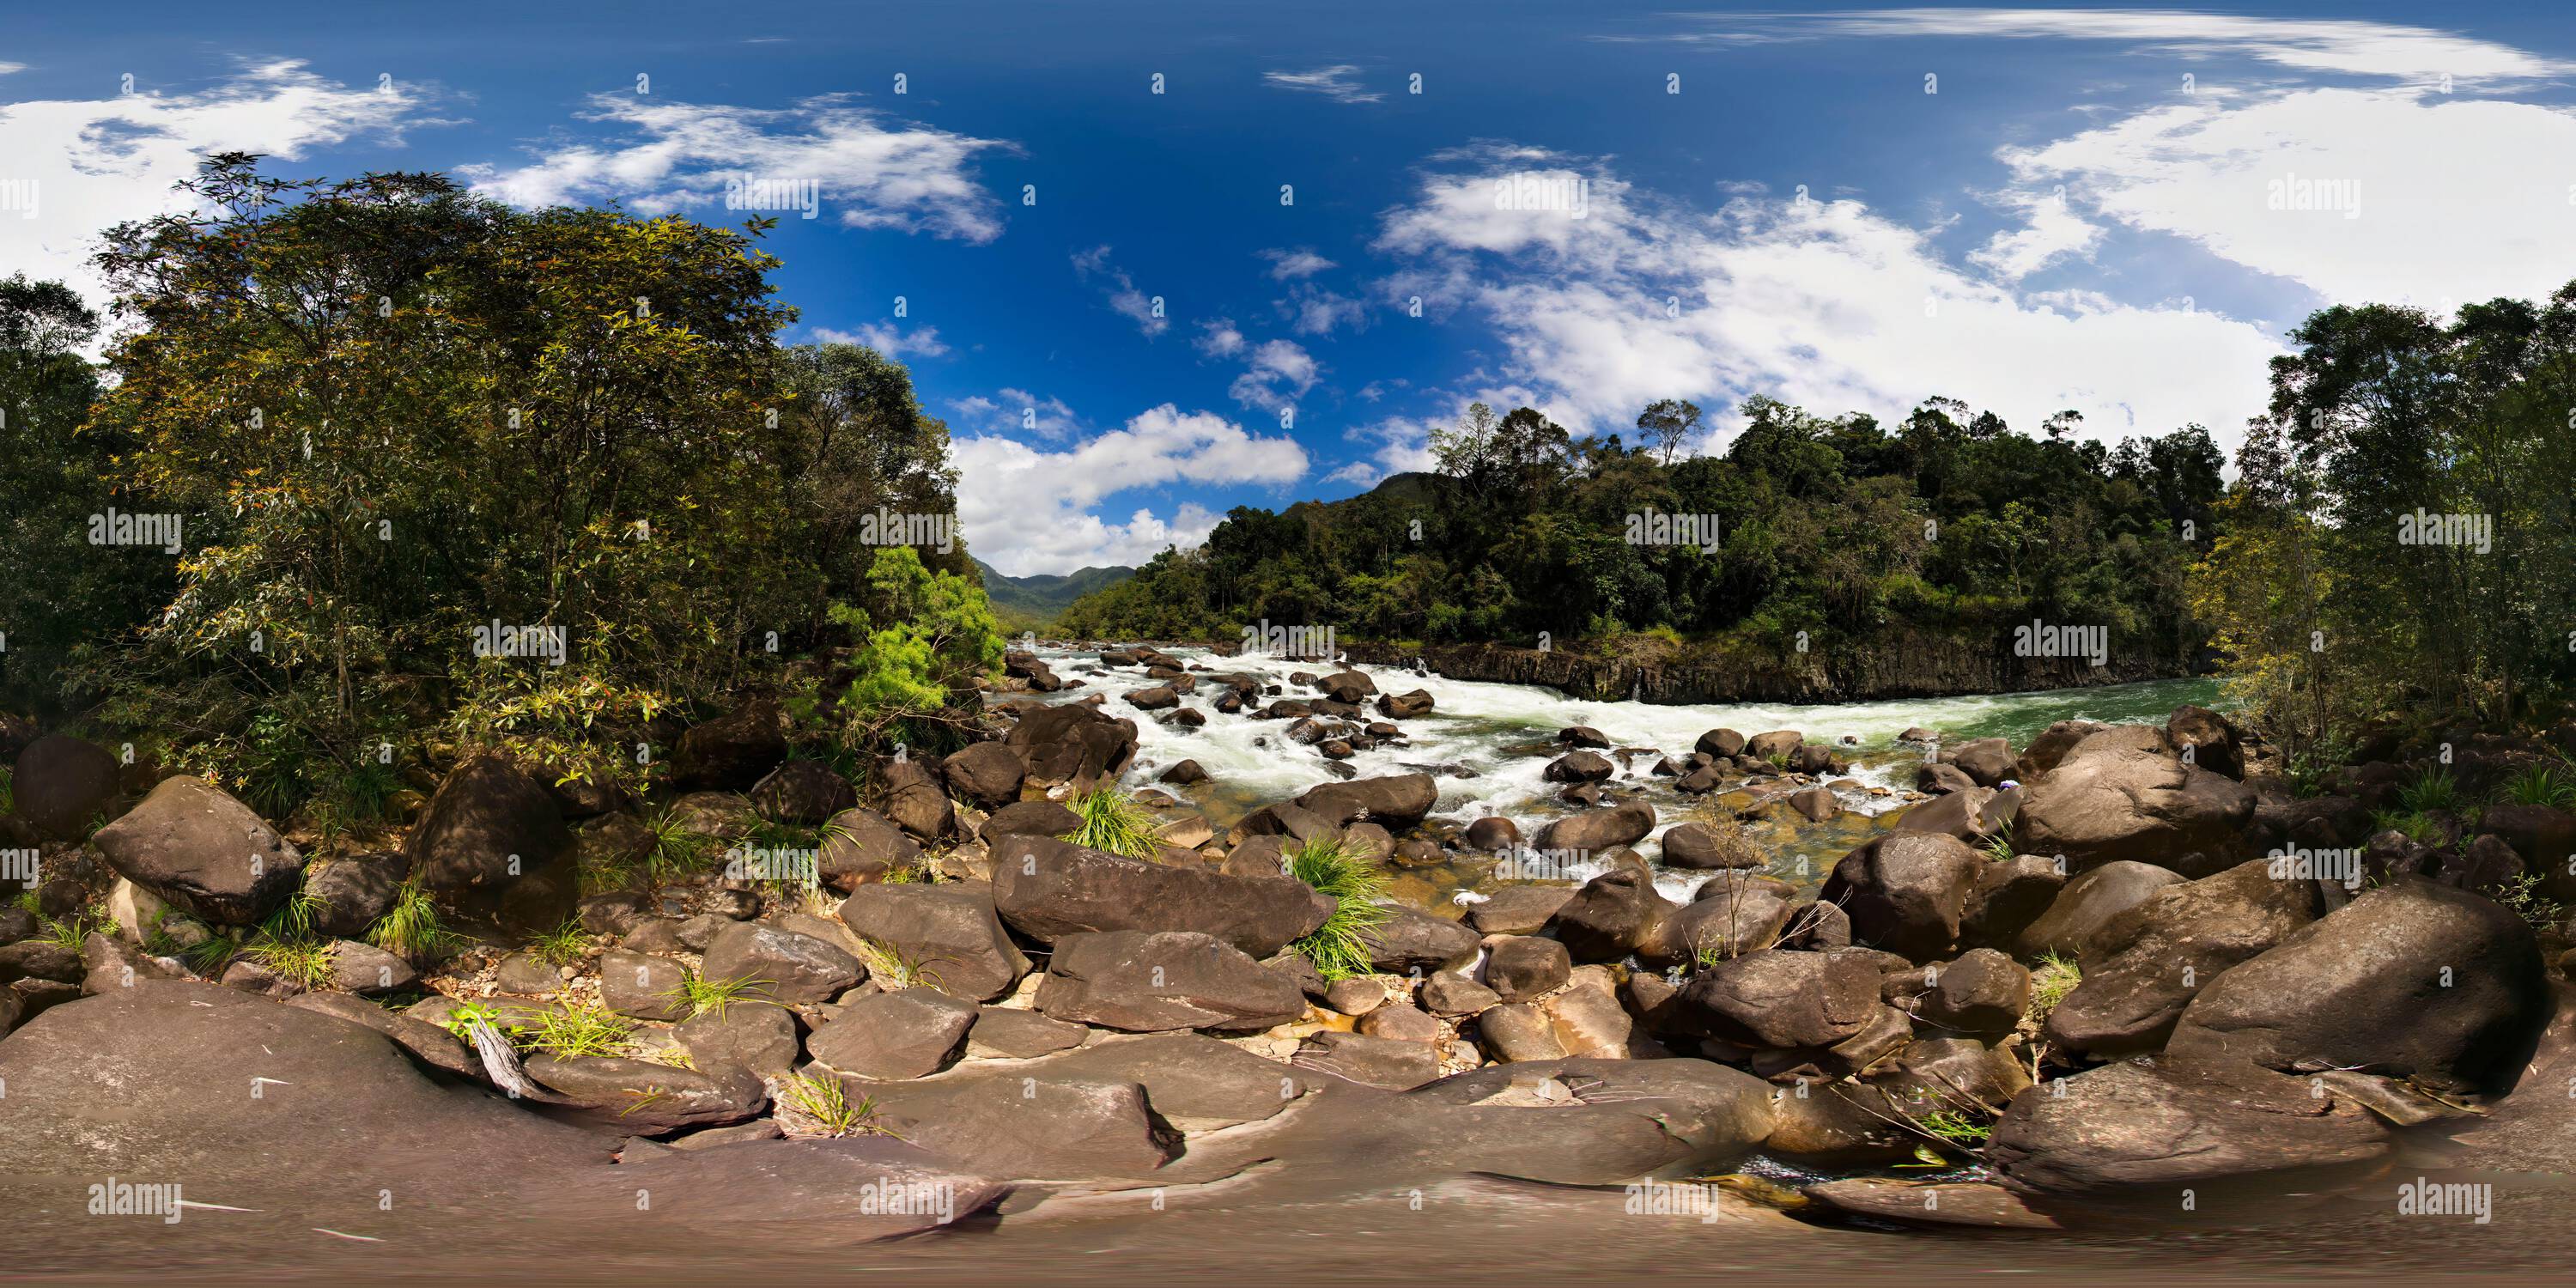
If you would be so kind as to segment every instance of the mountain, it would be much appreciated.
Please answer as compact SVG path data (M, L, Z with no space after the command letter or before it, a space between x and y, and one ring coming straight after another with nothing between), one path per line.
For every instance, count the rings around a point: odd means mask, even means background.
M1137 570L1126 566L1086 567L1068 575L1005 576L979 559L975 562L984 580L987 597L1007 627L1032 627L1046 623L1080 597L1131 578Z

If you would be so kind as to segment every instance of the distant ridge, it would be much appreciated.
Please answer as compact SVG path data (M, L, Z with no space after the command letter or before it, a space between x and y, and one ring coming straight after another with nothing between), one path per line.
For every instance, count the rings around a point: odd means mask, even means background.
M1071 574L1018 577L1005 576L979 559L974 562L984 578L987 597L1006 625L1045 623L1082 596L1133 577L1136 569L1125 566L1085 567Z

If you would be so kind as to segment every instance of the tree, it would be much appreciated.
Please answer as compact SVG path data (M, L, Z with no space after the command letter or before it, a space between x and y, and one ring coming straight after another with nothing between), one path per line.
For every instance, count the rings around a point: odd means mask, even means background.
M1695 429L1701 417L1701 409L1691 401L1664 399L1649 405L1637 419L1637 426L1659 449L1661 463L1669 465L1681 445Z

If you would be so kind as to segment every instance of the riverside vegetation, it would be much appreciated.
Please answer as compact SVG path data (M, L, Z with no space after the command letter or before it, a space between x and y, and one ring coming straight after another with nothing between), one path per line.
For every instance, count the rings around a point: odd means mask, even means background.
M61 286L0 284L7 533L0 834L25 896L0 913L0 1125L22 1237L59 1252L82 1242L60 1178L112 1173L210 1195L260 1233L469 1236L498 1220L824 1221L849 1241L925 1231L1002 1205L1225 1185L1231 1201L1410 1188L1467 1174L1582 1187L1727 1178L1774 1218L2058 1230L2176 1195L2351 1184L2452 1137L2507 1176L2568 1168L2575 1054L2551 1037L2576 889L2576 726L2567 721L2564 385L2570 302L2472 307L2448 327L2400 310L2331 311L2309 322L2229 488L2197 430L2115 450L2023 435L1936 401L1896 431L1760 402L1726 457L1670 461L1690 409L1650 409L1654 451L1572 440L1532 412L1471 412L1429 476L1335 506L1234 514L1214 539L1068 609L1062 628L1225 637L1249 616L1427 640L1657 625L1760 645L1923 622L2105 621L2183 659L2210 633L2234 656L2240 705L2118 725L2066 719L2017 741L1910 728L1887 749L1758 726L1627 746L1582 723L1509 748L1550 792L1506 811L1457 763L1409 764L1418 732L1460 715L1395 668L1113 645L1007 649L966 552L871 544L868 519L954 513L945 437L895 363L854 347L779 348L761 229L483 203L435 175L287 184L225 156L197 181L204 212L115 229L101 258L127 322L99 369L77 356L98 322ZM1232 725L1312 781L1245 809L1159 741ZM1611 517L1649 507L1722 516L1718 557L1620 541ZM182 547L91 545L87 518L114 506ZM1853 838L1822 866L1766 849L1753 825Z

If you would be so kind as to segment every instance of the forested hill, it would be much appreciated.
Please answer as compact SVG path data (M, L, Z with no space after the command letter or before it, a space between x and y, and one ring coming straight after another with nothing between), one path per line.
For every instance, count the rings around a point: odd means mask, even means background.
M1084 596L1105 589L1134 575L1135 569L1123 566L1085 567L1071 574L1010 577L977 559L976 565L982 575L988 600L1007 626L1024 622L1033 627L1052 621L1060 612Z
M2207 544L2210 510L2222 493L2222 455L2199 426L2113 445L2075 438L2076 417L2063 412L2033 437L1950 399L1932 398L1893 427L1861 413L1826 419L1766 398L1746 403L1747 426L1720 456L1672 457L1698 411L1687 404L1659 404L1639 419L1646 446L1612 435L1580 440L1526 407L1498 418L1480 405L1434 441L1438 472L1395 476L1362 496L1271 511L1238 506L1198 550L1166 550L1129 580L1086 597L1058 618L1067 633L1109 637L1228 639L1252 621L1334 627L1344 639L1557 643L1637 633L1783 648L1881 636L1892 626L1975 632L2033 622L2104 627L2121 658L2182 659L2205 640L2186 605L2184 572Z

